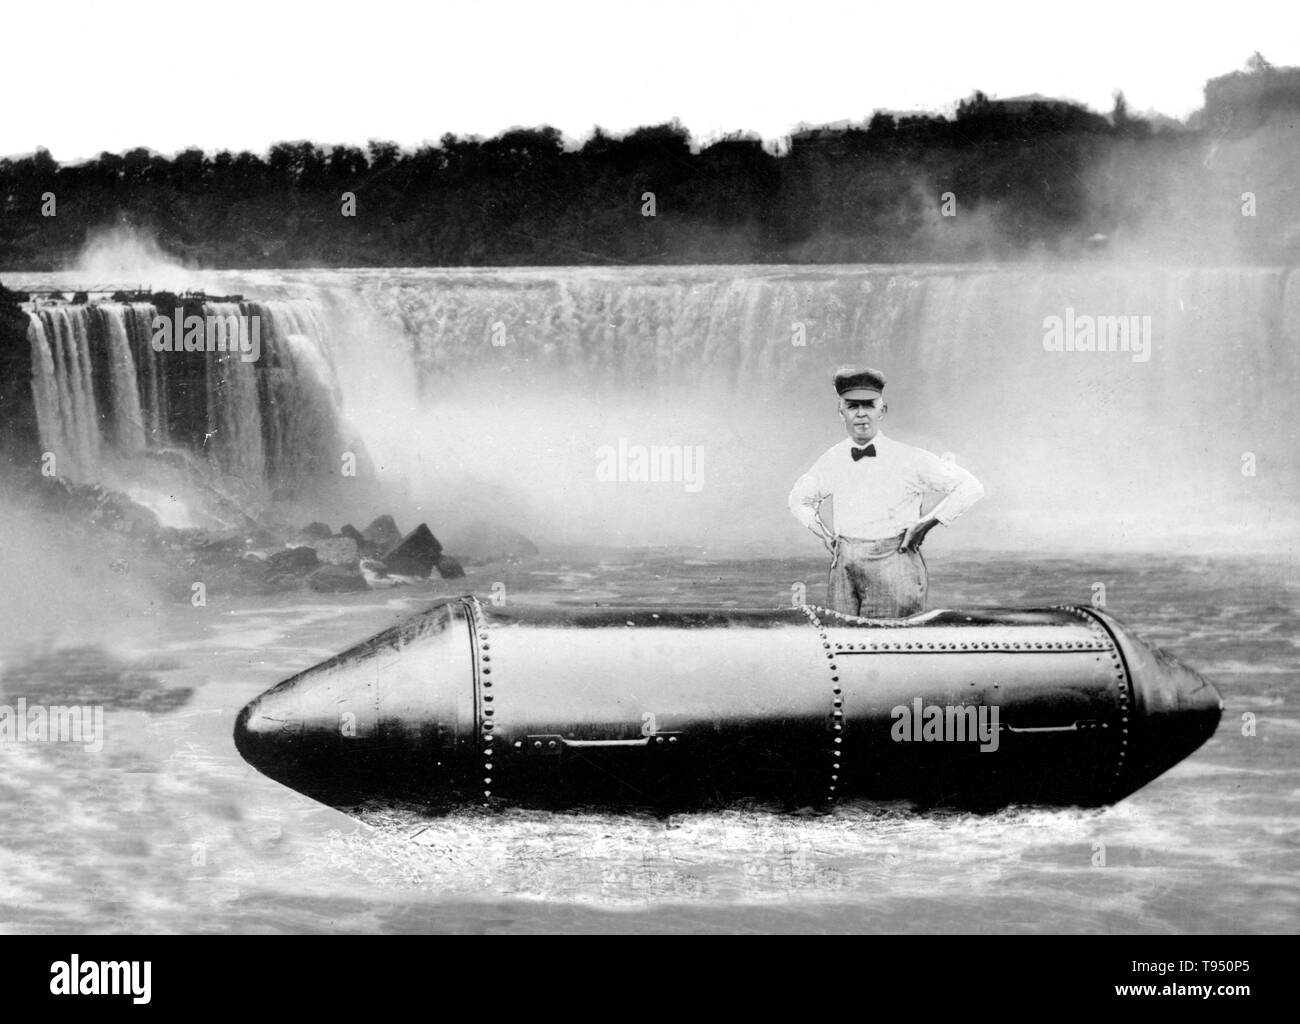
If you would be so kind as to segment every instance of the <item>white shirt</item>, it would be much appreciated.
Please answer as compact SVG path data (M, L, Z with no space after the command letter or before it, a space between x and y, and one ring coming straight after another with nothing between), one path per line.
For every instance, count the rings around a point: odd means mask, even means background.
M789 509L803 525L820 535L818 511L821 504L828 496L834 499L834 531L836 535L878 541L897 536L919 521L922 503L927 492L938 492L946 495L930 514L947 526L983 496L984 488L971 473L925 450L890 439L878 432L870 443L876 449L875 457L852 458L853 442L848 437L831 447L794 486L788 498Z

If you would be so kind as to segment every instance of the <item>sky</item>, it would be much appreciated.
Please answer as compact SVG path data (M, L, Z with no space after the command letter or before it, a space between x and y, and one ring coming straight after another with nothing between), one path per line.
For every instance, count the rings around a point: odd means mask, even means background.
M1065 8L1043 2L835 2L831 0L658 0L654 3L376 0L360 3L229 0L218 5L126 0L105 3L50 0L5 7L5 53L0 65L0 155L19 155L44 145L61 162L142 146L167 154L189 147L264 150L277 140L359 144L376 137L411 147L451 134L491 136L514 126L553 125L576 142L598 125L613 133L678 118L700 142L740 129L777 141L801 124L864 119L875 109L947 111L977 88L996 98L1036 93L1073 99L1107 113L1121 88L1132 112L1157 112L1182 119L1201 105L1205 79L1240 68L1256 49L1276 65L1300 64L1300 19L1291 3L1248 0L1210 4L1097 0Z

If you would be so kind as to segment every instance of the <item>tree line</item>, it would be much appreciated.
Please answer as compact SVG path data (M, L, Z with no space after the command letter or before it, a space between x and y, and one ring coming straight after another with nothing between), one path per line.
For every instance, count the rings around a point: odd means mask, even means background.
M976 92L951 116L877 114L857 125L795 134L787 151L777 153L752 136L736 134L697 148L679 122L643 127L617 138L598 129L579 148L568 148L556 128L515 129L490 139L446 135L438 143L407 152L392 142L372 141L365 147L292 142L274 144L266 154L188 149L169 158L142 148L61 166L43 149L28 157L0 160L0 269L53 269L67 264L96 229L126 225L149 233L172 256L208 267L425 266L791 262L885 262L988 259L1034 252L1072 255L1114 228L1117 211L1098 204L1088 185L1091 170L1126 148L1186 149L1192 132L1155 132L1147 122L1129 116L1120 97L1109 117L1063 102L997 103Z

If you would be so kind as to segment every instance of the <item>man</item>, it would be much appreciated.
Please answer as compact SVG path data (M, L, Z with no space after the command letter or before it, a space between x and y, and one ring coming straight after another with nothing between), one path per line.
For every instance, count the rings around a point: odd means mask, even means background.
M876 369L844 367L834 374L839 410L849 437L831 447L794 486L787 501L794 517L820 537L832 556L827 604L836 611L857 616L890 618L916 615L925 609L929 575L919 549L927 533L940 523L948 525L982 497L984 489L972 474L929 452L885 437L879 430L888 408L883 396L884 378ZM820 505L828 496L834 499L834 532L820 519ZM945 495L928 514L921 516L922 500L932 491Z

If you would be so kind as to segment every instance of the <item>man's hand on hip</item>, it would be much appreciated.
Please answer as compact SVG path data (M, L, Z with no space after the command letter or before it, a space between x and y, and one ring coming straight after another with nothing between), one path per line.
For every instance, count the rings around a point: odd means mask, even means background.
M900 544L899 551L904 553L918 550L929 531L939 524L935 518L926 518L916 523L907 529Z
M830 566L833 570L838 563L838 547L839 537L826 529L822 529L818 535L831 557Z

